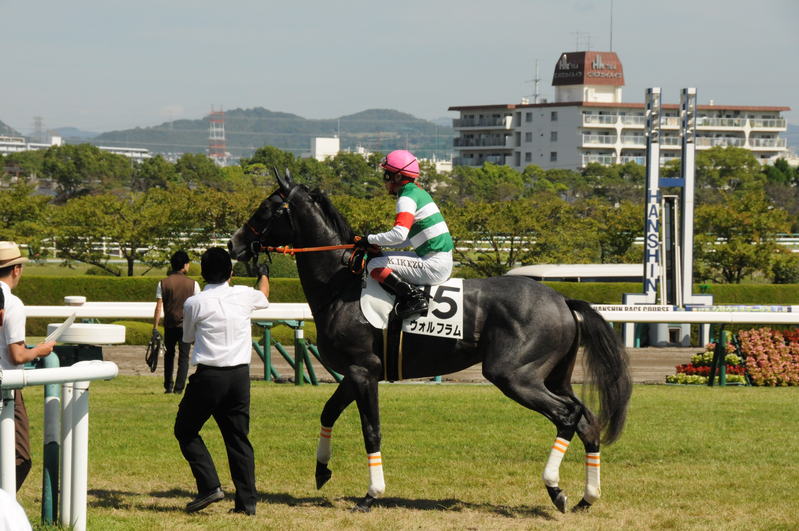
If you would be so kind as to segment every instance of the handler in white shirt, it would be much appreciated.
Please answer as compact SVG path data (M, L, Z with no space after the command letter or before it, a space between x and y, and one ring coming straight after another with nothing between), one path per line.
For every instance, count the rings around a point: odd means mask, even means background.
M269 284L268 271L263 271L257 282L257 289L243 286L231 286L227 283L233 273L230 255L220 247L207 249L201 259L202 275L207 284L202 292L187 299L184 305L183 342L195 344L190 364L198 367L191 376L175 420L174 433L196 480L198 494L186 507L187 512L194 512L224 498L217 472L210 454L199 432L211 415L216 420L225 442L231 475L236 491L234 508L230 511L255 515L256 497L254 454L248 438L250 401L249 365L251 356L251 315L254 310L268 307Z

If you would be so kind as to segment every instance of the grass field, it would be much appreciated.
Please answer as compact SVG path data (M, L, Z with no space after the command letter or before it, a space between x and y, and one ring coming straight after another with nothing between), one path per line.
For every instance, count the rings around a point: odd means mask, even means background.
M366 492L368 475L356 407L349 408L335 426L331 481L318 492L313 479L319 412L334 388L330 385L314 388L253 382L251 439L256 451L256 473L260 497L257 516L250 518L226 513L233 505L224 447L216 425L211 421L202 432L213 454L228 498L193 516L182 511L194 492L194 481L171 433L179 396L161 394L161 381L155 378L129 376L91 385L88 529L644 529L796 529L799 525L799 465L799 388L723 388L654 386L635 386L626 432L618 443L603 448L602 499L586 514L559 514L551 504L539 478L555 434L551 423L505 398L495 387L480 385L381 384L383 451L387 493L370 514L352 514L348 509ZM39 520L41 475L41 388L25 390L34 441L34 469L19 496L33 523ZM574 505L581 497L584 477L582 448L576 438L561 468L561 483Z

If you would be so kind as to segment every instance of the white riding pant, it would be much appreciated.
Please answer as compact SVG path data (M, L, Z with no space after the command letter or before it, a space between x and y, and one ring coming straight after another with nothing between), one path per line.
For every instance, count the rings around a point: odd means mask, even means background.
M383 251L383 255L370 259L367 265L367 270L372 277L381 281L392 271L405 281L417 285L436 285L444 282L451 276L453 265L452 253L446 252L433 252L421 257L411 251Z

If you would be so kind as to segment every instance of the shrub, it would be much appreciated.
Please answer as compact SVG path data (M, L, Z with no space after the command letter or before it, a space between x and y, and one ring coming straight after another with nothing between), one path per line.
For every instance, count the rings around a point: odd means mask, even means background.
M116 321L111 324L122 325L126 327L125 345L147 345L151 339L152 333L152 322L148 323L139 321ZM159 332L163 335L164 332L163 327L159 327Z
M741 351L744 355L748 373L754 385L773 386L799 385L799 344L795 341L787 341L782 331L766 328L738 332ZM788 336L792 338L796 337L795 333Z
M799 283L799 256L788 253L781 253L776 255L771 271L774 284L790 284Z

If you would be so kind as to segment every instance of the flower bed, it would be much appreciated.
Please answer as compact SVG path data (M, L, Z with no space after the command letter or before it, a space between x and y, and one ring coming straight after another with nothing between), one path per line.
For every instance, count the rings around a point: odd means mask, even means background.
M770 386L792 386L799 385L799 333L796 329L785 331L762 328L739 332L740 349L745 358L746 368L753 385Z
M752 385L765 386L792 386L799 385L799 329L775 330L767 328L738 331L737 342L731 342L726 345L726 383L747 383L747 378ZM690 363L676 366L676 374L667 376L665 382L676 384L707 384L711 369L716 343L708 343L704 352L693 355Z
M676 374L667 376L666 383L679 384L690 384L699 385L708 383L716 344L711 342L705 346L705 351L694 355L689 363L676 366ZM743 364L741 358L737 355L735 346L727 343L726 348L727 353L725 357L726 371L726 383L746 384L746 368Z

